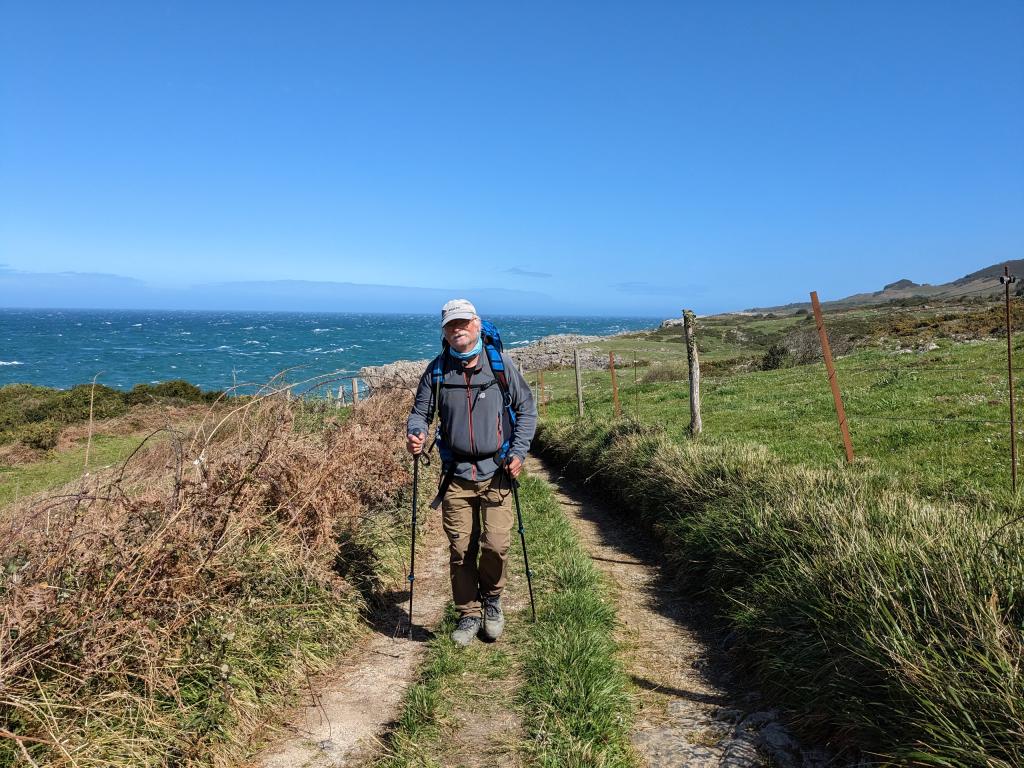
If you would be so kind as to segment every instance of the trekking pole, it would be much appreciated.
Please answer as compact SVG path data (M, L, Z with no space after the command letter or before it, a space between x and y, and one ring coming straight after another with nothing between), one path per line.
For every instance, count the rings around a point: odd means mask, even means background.
M512 476L506 463L506 470L511 484L518 522L518 529L521 539L524 561L530 599L532 619L535 623L536 619L536 614L534 596L532 585L532 573L530 569L526 545L525 532L518 493L519 483L517 479Z
M410 568L408 577L409 585L408 632L408 638L412 639L413 627L413 598L415 574L415 551L418 503L418 479L420 459L420 454L416 453L414 457L413 488L412 507L411 540ZM423 435L422 430L416 429L410 434Z

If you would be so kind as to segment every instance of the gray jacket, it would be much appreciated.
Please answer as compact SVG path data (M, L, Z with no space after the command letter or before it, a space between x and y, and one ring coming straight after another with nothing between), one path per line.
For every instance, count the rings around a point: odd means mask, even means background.
M494 456L508 437L508 419L503 417L503 406L501 389L491 370L485 350L474 369L465 369L460 361L443 352L443 377L436 389L440 404L435 403L435 387L432 381L433 360L427 367L419 383L412 410L408 419L408 432L420 429L431 439L428 427L436 411L440 413L440 428L445 441L456 455L455 477L468 480L486 480L499 469ZM502 354L512 407L516 415L516 424L512 434L510 454L524 460L534 435L537 422L536 406L530 388L518 370L507 356Z

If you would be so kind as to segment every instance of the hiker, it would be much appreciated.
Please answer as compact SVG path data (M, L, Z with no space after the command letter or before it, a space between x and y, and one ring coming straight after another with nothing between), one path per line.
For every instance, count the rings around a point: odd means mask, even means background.
M442 474L437 496L431 506L441 503L443 526L450 543L450 574L453 598L460 618L451 638L461 646L469 645L479 632L486 640L495 641L503 633L504 621L500 598L506 580L508 552L513 522L512 479L520 474L538 419L531 390L513 363L501 350L496 328L482 322L473 304L463 298L446 302L441 313L443 352L429 364L420 381L408 421L407 448L414 456L424 450L427 428L436 411L439 415L437 442L442 461Z

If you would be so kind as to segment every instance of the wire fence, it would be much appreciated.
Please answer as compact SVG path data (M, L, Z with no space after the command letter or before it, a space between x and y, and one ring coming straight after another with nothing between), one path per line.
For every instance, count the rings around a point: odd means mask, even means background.
M929 346L917 351L888 353L894 358L874 365L840 359L834 367L858 461L884 466L904 465L911 472L933 471L932 485L966 482L989 490L1016 489L1015 438L1024 434L1010 414L1012 351L985 346L972 356L955 354L969 345ZM705 435L752 440L766 444L784 456L834 462L843 457L842 442L827 373L820 362L776 370L716 371L700 380L702 422ZM582 371L579 389L573 371L528 372L542 416L577 414L580 399L585 412L615 419L614 401L618 399L621 414L646 423L657 423L682 436L690 425L689 376L685 349L681 343L678 357L645 364L643 350L615 351L616 385L613 392L611 369ZM1002 300L982 307L985 311L1004 305ZM1005 298L1006 319L1010 318L1010 298ZM992 294L991 288L971 292ZM1005 330L1012 342L1012 327Z

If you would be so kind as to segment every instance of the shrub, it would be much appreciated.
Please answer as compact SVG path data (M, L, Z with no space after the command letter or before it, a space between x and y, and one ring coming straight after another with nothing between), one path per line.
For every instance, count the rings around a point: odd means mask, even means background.
M78 767L239 764L248 736L263 716L279 707L301 677L321 669L352 641L365 600L360 588L384 574L379 552L365 542L382 543L398 523L394 506L409 482L401 419L409 400L379 395L364 403L342 426L301 435L292 429L294 405L277 398L243 410L216 436L175 437L136 454L128 465L70 494L21 503L0 519L0 629L3 681L0 687L0 728L24 739L29 764L64 765L69 753ZM22 765L23 757L13 738L0 738L0 765ZM341 553L345 568L340 568L338 538L365 543Z
M26 384L13 384L0 387L0 443L16 439L18 427L30 423L52 421L63 425L88 421L91 399L94 419L104 419L123 415L131 406L161 401L170 401L176 403L213 403L224 395L221 391L203 391L198 387L184 380L172 380L153 385L141 383L128 393L99 384L94 387L90 384L79 385L69 390L63 390Z
M651 366L643 375L641 379L643 383L649 383L671 381L684 381L688 379L688 365L684 362L682 363L658 363Z
M50 420L26 424L17 429L15 435L17 440L28 447L44 450L53 449L57 444L61 429L60 425Z
M24 416L27 421L42 421L50 419L66 425L89 420L91 402L94 419L110 418L124 414L129 409L121 391L102 385L95 385L95 391L90 383L76 386L69 390L52 390L53 394L25 410Z
M171 380L154 384L138 384L124 397L129 405L146 404L159 399L170 399L178 401L192 403L213 402L223 395L223 391L215 391L205 392L198 387L184 380Z
M783 344L772 344L767 350L762 358L761 365L762 370L774 370L786 367L790 367L794 363L793 356L789 350Z

